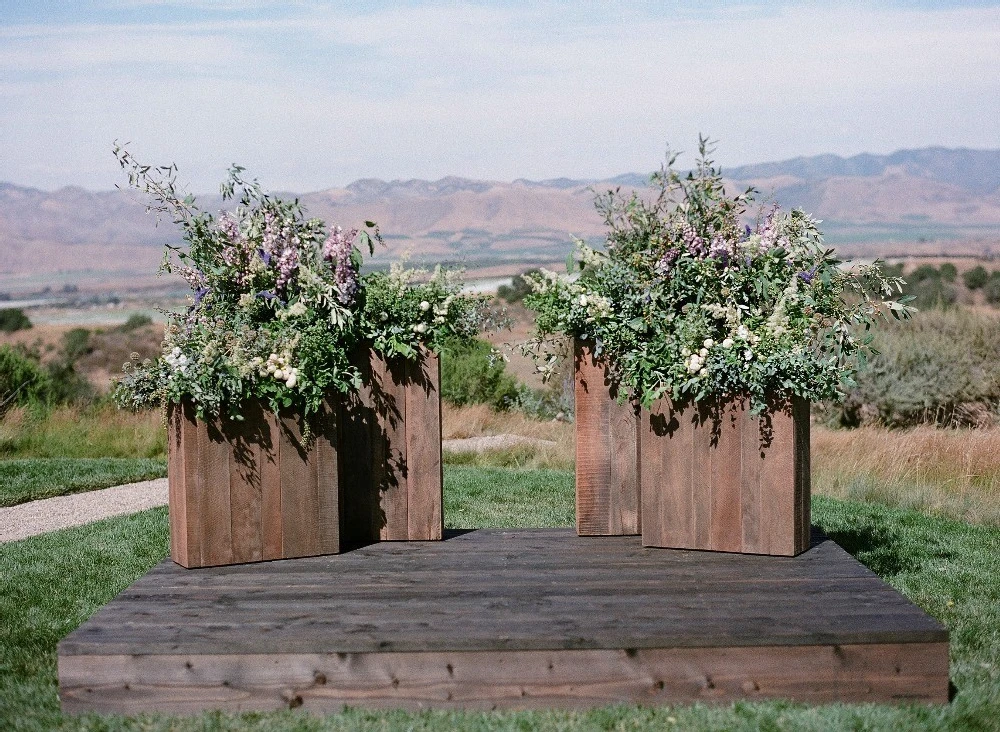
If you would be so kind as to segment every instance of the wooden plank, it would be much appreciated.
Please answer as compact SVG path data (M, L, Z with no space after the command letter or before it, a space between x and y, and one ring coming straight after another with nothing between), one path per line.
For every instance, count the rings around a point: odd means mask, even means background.
M693 547L712 546L713 504L712 460L716 451L713 438L713 432L716 427L711 405L703 404L690 410L692 419L691 460L690 478L687 484L687 505L689 506Z
M196 473L194 477L197 488L198 502L188 510L200 512L200 539L201 553L200 566L209 566L233 563L232 538L232 525L229 462L229 447L216 421L199 421L194 431L196 443Z
M641 509L639 471L640 467L639 448L639 418L637 406L629 401L617 403L617 389L611 389L609 408L610 481L610 518L609 533L617 535L636 535L640 533L640 515Z
M352 361L359 370L364 385L355 393L344 396L339 416L340 474L342 504L341 541L344 546L355 546L377 541L383 519L378 503L378 483L381 479L383 443L380 436L371 387L372 379L372 359L366 349L355 354Z
M403 358L384 361L372 350L372 370L379 375L373 381L373 389L377 389L376 410L378 417L378 428L382 437L382 471L378 491L379 501L384 520L380 528L379 537L381 541L405 541L408 537L408 477L406 447L406 362Z
M263 560L262 521L261 431L265 426L263 411L258 403L248 403L243 406L244 421L227 421L223 434L231 447L228 451L229 466L232 544L232 561L237 563Z
M576 521L578 534L595 536L614 534L611 523L611 486L610 401L610 392L605 380L605 370L594 359L590 349L583 341L575 340L574 345L575 387L575 482Z
M316 474L315 461L310 460L310 453L304 446L298 417L293 414L278 414L278 462L280 477L282 527L282 558L311 556L320 553L320 545L316 519L319 509L316 488Z
M947 643L690 649L621 649L411 653L321 654L63 657L59 658L60 694L64 712L143 713L151 711L186 714L214 708L232 712L300 707L305 711L325 713L341 710L344 705L401 708L491 708L588 707L619 703L665 704L783 698L809 702L835 701L881 703L948 702L948 648Z
M443 536L443 490L440 379L440 362L436 354L424 348L418 361L407 363L405 385L405 440L407 492L407 539L420 541L441 540Z
M763 458L759 420L750 418L742 429L741 476L740 480L742 533L741 551L759 554L762 541L762 522L766 517L761 517L761 463Z
M315 486L317 501L316 529L318 536L317 552L321 554L333 554L341 551L340 527L341 523L341 506L340 475L338 450L339 442L338 417L340 409L338 397L328 398L316 420L316 438L309 457L315 468Z
M260 448L261 506L262 560L277 559L283 557L283 528L281 494L281 474L279 462L279 425L276 415L266 410L261 411L261 444Z
M810 403L806 400L796 396L793 400L793 420L795 432L795 442L794 446L796 481L795 485L796 523L795 530L794 555L808 550L811 534L811 473L810 456L811 452L810 439Z
M716 446L711 455L711 490L708 502L711 514L711 529L708 544L719 551L738 552L742 549L741 500L741 490L733 490L733 485L738 486L741 472L742 433L745 423L745 405L741 402L727 406L721 415Z
M183 408L171 403L168 407L168 509L170 532L170 553L174 561L186 566L190 564L188 557L188 523L186 505L186 477L184 465L183 436L183 428L184 417Z

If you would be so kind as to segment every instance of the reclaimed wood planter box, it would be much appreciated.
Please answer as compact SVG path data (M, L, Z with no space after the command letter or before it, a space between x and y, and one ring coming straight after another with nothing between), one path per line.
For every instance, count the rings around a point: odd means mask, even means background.
M168 473L171 558L184 567L203 567L337 553L350 546L381 540L437 540L443 536L442 497L439 360L428 352L415 362L386 363L373 352L360 356L368 385L357 394L329 399L313 424L314 440L304 443L298 417L292 413L273 414L257 403L244 406L244 420L198 420L190 403L170 407L168 418Z
M676 411L667 398L642 411L641 531L643 546L794 556L810 548L810 515L809 403L796 397L785 408L773 410L762 418L750 414L747 404L735 400L715 409L702 403Z
M641 504L640 497L640 418L637 406L631 402L617 403L617 390L604 364L595 359L588 345L578 340L574 344L575 383L576 517L577 534L582 536L635 535L640 533Z

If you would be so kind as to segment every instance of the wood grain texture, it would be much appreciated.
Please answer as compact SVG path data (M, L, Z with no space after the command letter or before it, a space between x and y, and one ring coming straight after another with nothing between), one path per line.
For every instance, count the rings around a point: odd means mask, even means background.
M578 538L573 530L487 530L449 534L443 542L375 543L341 555L186 571L171 562L160 563L58 644L60 695L65 711L131 712L137 709L190 712L206 709L266 709L294 705L323 712L347 703L365 706L586 706L619 702L661 703L782 697L806 701L946 701L948 692L948 634L944 628L828 539L814 534L810 549L796 558L648 549L633 537Z
M336 419L338 410L330 408L314 421L315 441L306 445L297 416L287 414L277 417L258 404L245 404L243 421L198 420L190 403L170 409L168 431L170 438L168 468L172 560L187 568L217 566L341 551L340 484Z
M617 391L609 376L605 365L597 361L586 343L578 340L574 344L575 390L576 482L576 522L578 535L634 535L640 533L641 509L639 481L639 416L635 405L629 402L620 404L616 401Z
M407 540L441 540L443 535L443 488L441 403L440 394L440 359L430 351L423 351L419 360L406 364L406 419L405 424L407 480Z
M809 405L800 398L759 418L751 414L743 401L689 406L681 410L674 409L669 399L662 399L643 413L641 425L643 463L641 474L643 544L647 546L794 556L809 547Z
M946 703L948 699L948 644L912 644L689 649L636 649L404 653L159 656L64 657L59 662L62 711L136 714L152 711L192 715L209 708L235 712L295 708L314 713L335 713L347 705L375 708L574 708L621 704L727 703L736 700L793 699L801 702Z

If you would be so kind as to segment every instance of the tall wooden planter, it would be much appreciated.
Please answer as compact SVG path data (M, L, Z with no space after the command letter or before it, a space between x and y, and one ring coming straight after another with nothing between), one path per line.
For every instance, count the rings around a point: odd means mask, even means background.
M626 402L621 404L616 401L617 391L604 364L596 360L587 344L578 340L574 342L575 387L576 488L576 525L578 535L635 535L640 533L641 504L640 499L640 455L639 413L636 405Z
M384 360L372 350L362 354L358 363L367 385L346 401L342 416L341 452L344 484L367 486L366 491L351 495L357 499L345 504L347 538L354 542L422 540L441 540L443 535L443 489L441 439L440 362L435 354L425 349L416 360Z
M643 465L641 474L642 520L642 544L648 546L790 556L801 553L810 546L810 522L809 403L796 397L787 409L773 412L762 420L750 414L744 402L729 402L714 416L709 407L692 405L676 412L668 399L657 402L649 411L643 409L641 431Z
M190 403L169 409L168 480L172 560L186 567L202 567L337 553L350 546L381 540L432 540L442 538L442 496L439 361L428 351L416 362L386 364L373 353L361 356L370 383L358 394L329 401L313 425L315 439L305 445L295 413L275 415L256 403L244 407L244 420L197 421Z

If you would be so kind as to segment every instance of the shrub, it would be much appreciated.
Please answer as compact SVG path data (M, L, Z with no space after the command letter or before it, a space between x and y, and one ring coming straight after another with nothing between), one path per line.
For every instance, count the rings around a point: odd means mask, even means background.
M984 296L986 302L992 305L996 305L1000 304L1000 272L994 272L986 283L983 288Z
M91 331L85 328L77 327L65 332L62 339L62 354L64 359L68 362L74 362L79 358L92 352L93 348L91 341Z
M23 310L17 308L0 309L0 331L9 333L32 328L32 323Z
M53 385L50 377L35 358L21 350L6 346L0 346L0 413L15 405L27 405L44 404L50 402L53 396Z
M940 277L915 280L910 279L910 284L904 287L904 293L915 296L912 305L920 310L925 310L937 308L946 309L953 305L957 299L957 288Z
M525 277L539 274L540 270L537 268L533 268L513 277L511 285L502 285L497 289L497 296L511 304L522 301L526 295L532 291L529 282Z
M134 313L117 329L123 332L128 332L147 326L152 325L153 321L151 317L147 315L139 313Z
M465 343L457 342L451 343L441 354L441 393L443 398L457 405L486 404L496 409L509 409L519 396L517 381L506 372L504 361L497 356L488 342L476 339Z
M989 276L985 268L978 264L977 266L963 273L962 277L965 285L969 290L974 290L982 288L988 282Z
M878 348L880 352L856 377L857 385L849 390L844 404L839 408L826 404L818 410L842 425L879 424L896 427L927 423L952 426L989 424L995 421L1000 400L1000 321L958 309L918 313L911 321L894 323L880 333Z
M948 261L940 266L940 277L947 282L953 282L956 280L958 272L956 266Z
M931 264L923 264L914 269L907 277L907 281L911 283L919 283L928 280L937 280L941 279L941 272Z

